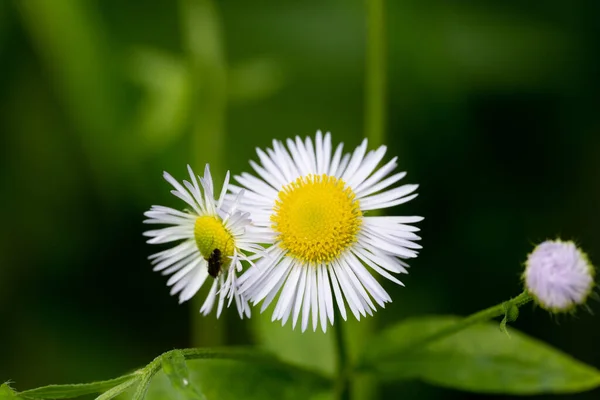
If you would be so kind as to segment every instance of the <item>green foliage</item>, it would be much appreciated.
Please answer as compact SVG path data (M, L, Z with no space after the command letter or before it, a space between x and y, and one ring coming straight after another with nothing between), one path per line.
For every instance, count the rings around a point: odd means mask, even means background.
M34 389L19 392L19 396L23 398L33 398L54 399L73 398L88 394L97 393L101 393L117 386L120 386L126 383L132 384L139 379L138 373L134 374L129 374L113 379L83 384L50 385ZM108 399L111 397L106 397L103 399Z
M190 89L190 77L185 65L184 60L166 52L151 48L137 47L131 50L132 54L127 65L129 74L132 81L140 86L144 94L132 115L131 131L136 133L130 136L132 142L130 147L134 149L139 147L151 154L162 151L167 147L171 145L182 136L189 117L191 96Z
M108 390L96 398L96 400L109 400L117 396L139 381L141 377L134 377Z
M393 326L371 340L366 349L361 367L377 374L383 379L389 380L406 379L421 379L432 384L469 391L486 393L527 394L552 393L573 393L592 389L600 385L600 372L543 343L513 329L510 339L493 323L484 323L472 326L456 334L431 342L427 338L463 320L459 318L447 316L413 318Z
M262 100L271 97L281 90L285 83L285 74L282 67L278 61L270 58L263 57L246 60L230 68L228 76L228 94L231 103L245 103Z
M506 334L510 336L506 327L508 322L513 322L517 320L519 313L519 309L516 305L511 302L507 302L503 304L504 316L500 324L500 330Z
M250 322L257 342L266 350L276 354L284 360L291 363L316 370L329 375L333 375L335 370L335 353L333 336L331 330L326 334L319 331L310 334L302 333L298 326L293 330L290 326L282 327L280 322L271 322L273 305L271 305L263 314L254 313Z
M161 359L162 370L169 380L173 388L183 394L190 399L205 399L204 396L193 382L190 375L184 355L180 350L175 350L162 356Z
M196 360L188 361L189 372L191 380L201 389L203 394L209 399L231 400L246 399L308 399L329 389L328 382L312 374L276 365L259 363L248 363L235 360L209 359L211 360ZM181 391L174 387L172 381L164 373L160 372L153 379L145 400L180 399L192 399L196 397L183 396Z
M110 380L102 381L86 384L52 385L16 393L6 384L0 386L0 400L9 399L66 399L94 393L103 393L95 400L108 400L121 395L123 399L191 399L202 400L207 398L230 399L244 398L249 399L275 398L286 399L303 399L318 395L320 400L326 398L332 385L328 379L314 372L293 366L265 353L250 349L240 349L231 348L222 350L204 349L189 349L169 351L158 357L144 367L134 373Z
M0 386L0 400L19 399L19 398L7 383L5 383Z

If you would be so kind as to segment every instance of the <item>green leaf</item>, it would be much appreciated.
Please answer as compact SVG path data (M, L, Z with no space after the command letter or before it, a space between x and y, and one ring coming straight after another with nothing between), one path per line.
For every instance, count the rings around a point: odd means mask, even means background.
M145 399L148 390L151 382L155 374L154 370L150 369L145 371L144 372L134 393L131 399L134 400L141 400Z
M469 391L487 393L528 394L551 393L574 393L592 389L600 386L600 371L577 360L546 344L513 329L509 338L499 328L498 324L490 322L473 326L453 335L424 346L419 345L424 339L461 320L457 317L441 316L410 319L386 330L371 340L365 350L360 368L377 373L381 379L421 379L432 384Z
M273 363L251 363L233 360L209 359L187 360L190 379L202 392L208 399L231 400L276 399L289 400L300 399L325 398L323 393L331 388L330 382L315 374L279 362ZM145 400L184 399L191 397L183 397L181 392L174 389L170 380L163 372L159 372L152 381Z
M161 358L162 371L169 379L173 387L188 398L204 400L204 396L193 382L192 382L184 355L180 350L176 350L165 354Z
M303 333L298 325L293 331L290 323L282 327L280 322L271 322L271 317L274 306L273 304L261 314L255 313L250 321L256 340L262 348L274 354L285 361L322 372L331 377L335 370L334 334L330 328L325 335L320 331L315 332L309 331Z
M96 398L96 400L109 400L121 394L131 386L140 380L139 375L114 387L105 392Z
M15 392L9 385L8 383L5 383L0 386L0 400L20 399L18 398L20 398Z
M138 379L136 374L129 374L114 379L89 383L81 384L50 385L17 393L22 397L29 398L57 399L73 398L88 394L104 392L133 378Z

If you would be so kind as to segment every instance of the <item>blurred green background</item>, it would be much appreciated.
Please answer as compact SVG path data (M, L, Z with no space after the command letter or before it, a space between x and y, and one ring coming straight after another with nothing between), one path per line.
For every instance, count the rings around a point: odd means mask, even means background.
M164 169L182 180L188 162L200 172L205 162L214 162L219 181L226 168L237 174L246 169L256 146L267 147L272 139L314 134L317 129L333 132L334 139L355 147L364 135L366 16L363 1L313 0L300 2L223 0L152 1L0 0L0 196L3 227L0 231L0 381L11 379L20 390L51 383L81 382L116 376L146 363L165 350L197 344L257 344L299 355L331 339L321 333L290 334L291 326L239 321L232 309L220 325L169 296L165 278L153 272L146 257L158 249L144 243L142 215L153 203L181 207L160 175ZM409 172L406 182L421 184L418 199L391 211L406 215L422 215L422 255L414 261L404 289L385 282L395 302L376 313L370 324L380 328L414 314L467 314L519 294L522 264L535 242L558 236L575 240L600 264L598 205L600 201L599 27L597 2L592 0L527 2L402 0L387 3L388 93L386 141L390 157L398 155L400 168ZM563 350L592 365L600 368L600 320L587 311L556 318L532 306L524 308L514 326ZM484 398L413 382L381 387L382 398L401 393L403 399ZM329 370L328 362L320 352L315 367ZM561 398L598 398L599 391ZM600 309L597 301L590 302L591 311ZM221 163L213 158L221 150Z

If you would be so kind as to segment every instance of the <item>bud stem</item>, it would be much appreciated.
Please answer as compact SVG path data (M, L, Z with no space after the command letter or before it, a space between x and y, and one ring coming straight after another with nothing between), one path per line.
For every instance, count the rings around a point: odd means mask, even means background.
M534 299L525 291L523 293L507 301L477 312L472 314L445 328L421 339L410 343L400 349L391 352L388 356L391 358L396 358L400 355L413 351L417 351L427 346L432 343L450 336L464 330L473 325L501 316L506 316L507 313L513 306L518 308ZM355 368L360 371L367 367L363 364L360 364Z
M525 290L519 295L507 301L477 312L442 330L422 339L415 343L410 343L410 348L419 349L431 343L450 336L478 323L487 321L500 316L504 316L510 308L509 306L519 307L529 302L533 299Z

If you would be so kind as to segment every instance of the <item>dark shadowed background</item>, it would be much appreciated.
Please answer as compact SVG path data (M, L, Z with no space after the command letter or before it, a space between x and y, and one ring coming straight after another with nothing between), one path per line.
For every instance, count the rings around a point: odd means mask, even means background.
M227 168L236 174L248 169L255 147L267 147L273 138L313 135L318 128L333 133L334 142L345 141L348 150L364 137L365 13L363 1L218 1L210 17L172 1L0 0L0 321L0 382L11 379L19 390L50 383L80 382L116 376L146 363L163 351L200 343L240 344L274 341L228 311L221 326L168 295L165 278L152 271L146 256L158 250L143 241L143 214L153 203L181 207L161 175L164 169L182 180L188 162L198 170L220 150L223 157L215 167L219 181ZM420 183L419 198L389 212L422 216L422 251L400 288L385 282L394 302L376 313L372 323L381 328L410 315L448 313L463 315L500 302L520 292L522 264L535 243L550 238L574 239L600 265L600 184L599 41L598 6L593 0L531 2L465 1L460 2L403 0L387 3L388 76L387 139L390 157L398 155L400 168L409 172L405 182ZM582 308L572 316L555 317L527 305L514 326L600 368L600 319ZM403 399L484 398L418 383L383 386L381 396L401 394ZM595 399L599 391L557 398ZM268 332L291 331L276 324ZM600 310L598 301L589 302L592 312Z

